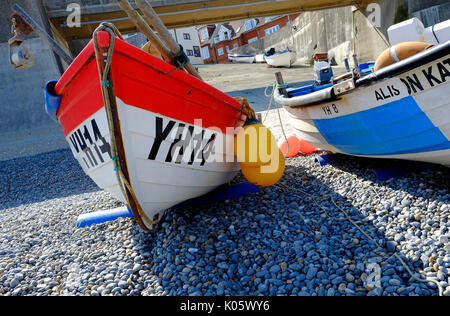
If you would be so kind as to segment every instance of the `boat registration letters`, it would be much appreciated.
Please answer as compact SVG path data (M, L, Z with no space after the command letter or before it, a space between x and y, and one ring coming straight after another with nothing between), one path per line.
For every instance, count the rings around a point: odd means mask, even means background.
M200 127L186 124L182 122L177 122L164 117L155 116L155 139L148 155L148 160L157 160L158 155L163 158L163 162L181 164L182 162L188 165L192 165L197 162L203 167L213 152L215 142L217 137L216 133L208 131ZM169 142L170 146L162 146L163 142Z
M76 158L82 160L87 170L94 168L112 159L111 154L111 145L101 133L95 118L93 118L85 124L81 125L67 137L70 146L73 153Z
M339 114L339 109L337 105L333 103L334 104L322 106L322 110L323 110L326 116L334 116L335 114Z

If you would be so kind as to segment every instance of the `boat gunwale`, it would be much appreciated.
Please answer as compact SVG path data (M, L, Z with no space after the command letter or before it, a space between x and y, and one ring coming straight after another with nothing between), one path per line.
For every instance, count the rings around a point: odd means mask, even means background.
M377 83L385 79L389 79L393 77L398 76L407 72L411 71L416 68L423 66L438 59L450 54L450 40L442 44L437 45L424 51L410 57L394 64L390 66L386 67L368 75L356 81L355 84L356 87L364 87L372 85Z
M63 95L72 82L95 57L93 41L91 40L59 79L54 90L57 95ZM160 72L169 73L177 68L176 67L145 52L138 48L133 46L122 40L116 38L114 52L117 53L126 55L133 59L138 60L145 65L150 67L157 68ZM187 82L190 86L194 86L208 94L217 98L217 94L221 100L233 109L239 112L242 112L242 105L236 100L230 96L199 79L181 70L170 74L172 76L181 81ZM132 49L132 55L125 49Z

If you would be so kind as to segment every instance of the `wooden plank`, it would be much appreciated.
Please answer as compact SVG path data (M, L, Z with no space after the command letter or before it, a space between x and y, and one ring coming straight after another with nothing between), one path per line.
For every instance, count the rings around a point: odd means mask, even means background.
M320 0L293 0L264 2L264 0L214 0L191 3L185 3L181 0L181 4L166 6L156 6L155 10L159 15L161 19L169 29L174 28L205 24L209 24L255 17L261 17L285 14L290 14L304 11L317 10L326 8L346 6L357 3L363 7L369 2L374 2L369 0L344 0L340 1ZM132 32L136 30L133 24L117 5L105 5L104 11L94 10L83 10L81 18L82 28L72 28L65 26L67 16L68 12L49 12L50 18L54 25L66 40L86 38L90 38L92 34L90 29L95 27L102 21L109 21L115 24L122 33ZM243 4L249 4L244 6L238 6Z
M157 31L159 35L164 41L173 53L175 57L182 51L182 47L175 41L171 34L152 7L147 1L141 0L136 0L136 2L143 12L145 17L152 27ZM182 62L185 63L183 67L187 72L201 80L202 78L195 68L186 56L182 55L187 59Z

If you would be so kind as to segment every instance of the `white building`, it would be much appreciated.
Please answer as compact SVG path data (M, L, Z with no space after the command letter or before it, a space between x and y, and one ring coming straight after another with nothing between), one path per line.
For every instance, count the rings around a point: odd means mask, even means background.
M183 28L180 28L169 30L177 42L182 45L184 49L192 64L202 64L203 60L201 57L201 49L200 42L197 30L193 27L187 27Z
M186 54L189 58L192 64L202 64L203 60L201 57L201 50L199 38L197 30L193 27L187 27L185 28L181 28L169 30L174 39L181 45L182 45ZM147 41L146 37L141 33L134 34L129 34L124 36L125 40L129 43L137 47L141 48Z

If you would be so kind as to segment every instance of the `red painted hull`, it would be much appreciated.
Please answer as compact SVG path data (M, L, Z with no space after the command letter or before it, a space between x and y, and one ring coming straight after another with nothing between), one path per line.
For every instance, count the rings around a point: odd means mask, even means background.
M119 39L116 39L112 64L112 75L116 96L129 105L191 124L200 126L204 128L218 127L225 133L227 127L236 127L242 125L242 106L239 102L211 86L181 70L176 71L168 75L175 67ZM66 136L70 134L76 127L103 107L100 81L95 56L92 40L75 60L56 85L55 90L58 95L62 95L61 106L56 114Z

